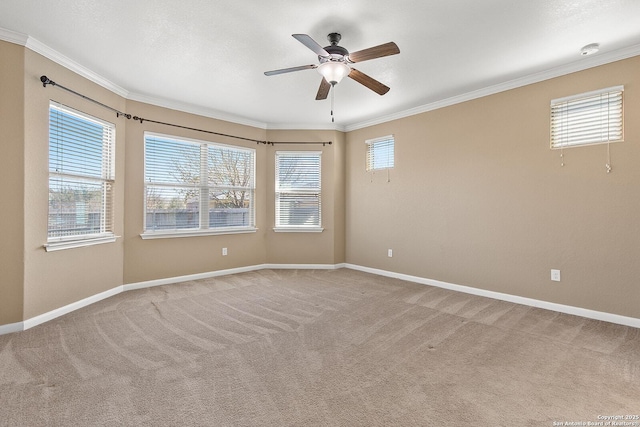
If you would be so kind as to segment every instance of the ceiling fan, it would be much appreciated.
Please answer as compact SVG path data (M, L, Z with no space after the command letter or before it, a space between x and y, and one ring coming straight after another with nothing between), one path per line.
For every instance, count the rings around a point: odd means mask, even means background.
M351 53L346 48L337 45L341 39L341 33L330 33L327 37L331 46L322 47L307 34L293 34L292 36L318 55L319 64L306 65L269 71L263 74L269 76L315 68L323 76L315 100L323 100L327 98L330 89L341 81L343 77L347 76L377 93L383 95L388 92L390 88L351 66L351 64L400 53L398 46L393 41L388 43Z

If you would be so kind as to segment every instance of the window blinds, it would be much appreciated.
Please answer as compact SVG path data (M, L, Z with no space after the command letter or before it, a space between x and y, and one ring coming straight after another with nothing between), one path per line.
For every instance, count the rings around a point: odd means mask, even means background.
M49 112L49 196L48 237L49 241L89 238L113 233L113 212L115 129L113 125L51 101Z
M147 133L145 137L145 191L146 199L145 222L145 232L179 232L193 230L248 228L255 226L254 211L254 190L255 150L194 140L171 137Z
M623 85L551 101L551 148L564 148L574 146L623 141Z
M321 152L276 152L276 184L276 227L308 228L321 226Z
M394 136L392 135L387 136L366 141L367 146L366 159L366 171L371 171L381 169L394 168Z

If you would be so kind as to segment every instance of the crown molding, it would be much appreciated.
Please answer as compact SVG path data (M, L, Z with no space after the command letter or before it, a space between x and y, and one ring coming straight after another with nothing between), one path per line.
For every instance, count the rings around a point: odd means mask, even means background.
M27 36L27 40L25 47L41 55L79 75L124 98L128 97L129 92L125 89L105 78L66 56L53 49L31 36Z
M64 55L60 53L34 38L24 34L0 28L0 39L5 41L23 46L34 52L39 54L93 82L118 95L127 98L128 91Z
M23 46L26 46L28 38L28 36L24 34L5 29L0 27L0 40Z
M347 132L431 111L517 88L588 69L640 55L640 44L602 54L590 56L578 61L526 76L476 90L395 113L345 126Z
M53 61L103 87L129 100L142 102L161 107L257 128L273 130L335 130L343 132L348 132L446 107L554 78L606 64L640 55L640 44L606 53L589 56L575 62L526 76L426 104L405 110L364 121L342 125L332 124L322 125L314 124L284 123L270 124L231 114L194 105L168 100L130 92L51 48L32 37L18 32L0 28L0 40L24 46L29 49L44 56Z
M263 129L268 129L268 124L244 117L238 116L212 109L165 99L150 96L136 93L128 93L127 100L136 101L156 106L193 114L210 118L253 127Z
M33 37L6 29L0 28L0 39L5 41L23 46L35 52L105 88L126 99L151 104L157 106L226 121L239 124L266 129L268 124L257 121L206 108L191 105L130 92L46 45Z
M279 123L275 124L268 124L267 129L270 130L329 130L336 131L345 132L345 126L334 123L319 124L317 123L308 123L304 124L298 123Z

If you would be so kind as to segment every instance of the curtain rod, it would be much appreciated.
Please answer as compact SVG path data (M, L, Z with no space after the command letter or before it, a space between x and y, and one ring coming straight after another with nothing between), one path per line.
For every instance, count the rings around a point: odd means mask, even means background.
M141 124L145 121L152 123L164 125L211 134L221 136L268 145L283 144L313 144L332 145L332 141L322 141L318 142L308 141L288 141L284 142L261 140L221 133L213 131L190 127L164 122L154 120L132 115L118 110L100 102L50 80L46 75L41 75L40 80L45 88L49 85L55 86L60 88L111 111L115 112L117 117L123 116L127 119L132 119L140 122Z

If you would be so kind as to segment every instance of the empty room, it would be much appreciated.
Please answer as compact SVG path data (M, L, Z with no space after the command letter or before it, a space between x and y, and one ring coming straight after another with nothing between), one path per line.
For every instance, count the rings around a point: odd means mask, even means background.
M640 1L602 0L518 2L505 0L300 2L3 0L0 6L0 367L0 426L640 426Z

